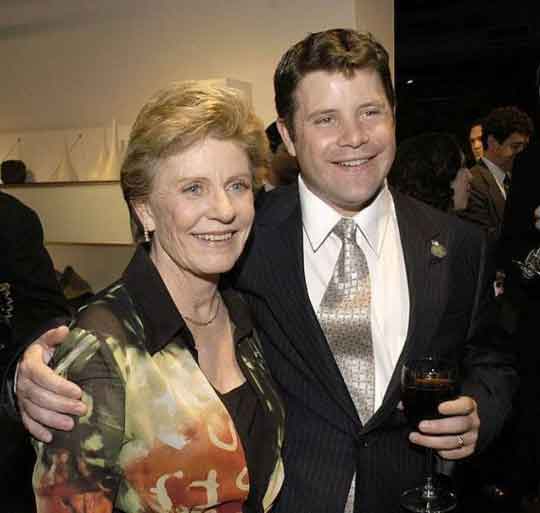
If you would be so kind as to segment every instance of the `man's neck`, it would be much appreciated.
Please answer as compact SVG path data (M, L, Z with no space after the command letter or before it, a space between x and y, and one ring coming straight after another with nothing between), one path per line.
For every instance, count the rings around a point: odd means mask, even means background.
M496 154L487 150L484 155L484 158L488 159L489 161L500 169L506 174L510 174L511 172L511 166L508 170L508 166L501 162L498 158Z

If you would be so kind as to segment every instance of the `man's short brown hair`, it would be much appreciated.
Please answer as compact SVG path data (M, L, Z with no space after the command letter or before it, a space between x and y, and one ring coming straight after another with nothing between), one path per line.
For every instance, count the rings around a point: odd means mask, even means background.
M351 78L358 69L373 69L380 75L386 97L393 111L395 104L395 94L390 72L388 51L369 33L364 33L349 29L333 29L325 31L312 33L291 47L281 58L274 75L275 102L278 115L283 120L292 138L294 138L293 118L297 107L295 100L295 92L299 83L308 73L317 71L338 72Z
M482 122L482 141L485 149L487 146L488 135L493 136L500 145L514 133L517 133L529 137L533 134L533 124L531 118L524 112L513 105L508 107L500 107L493 110L488 115Z

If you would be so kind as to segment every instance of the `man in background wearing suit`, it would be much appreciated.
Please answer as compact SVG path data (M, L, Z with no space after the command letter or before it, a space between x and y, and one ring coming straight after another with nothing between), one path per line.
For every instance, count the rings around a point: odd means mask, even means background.
M484 153L484 149L482 139L482 122L479 120L474 121L470 128L468 136L469 147L469 151L466 152L471 154L471 167L477 163L483 157Z
M540 365L540 349L538 341L540 302L540 260L533 264L535 251L540 253L540 136L536 133L528 148L516 159L511 187L508 196L499 248L499 263L506 273L505 292L502 298L508 311L512 313L504 320L511 321L509 328L513 335L513 342L517 349L520 385L516 400L516 417L513 426L511 450L505 474L510 491L518 498L523 497L525 502L540 506L540 399L538 381ZM540 65L536 72L536 91L540 110ZM517 262L524 263L528 261L530 265L523 269Z
M9 363L22 348L23 344L34 331L52 318L69 315L68 307L57 280L51 259L44 246L41 223L36 213L13 196L0 192L0 373L3 374ZM31 484L31 474L34 458L28 439L19 423L8 417L3 403L0 407L0 436L3 442L0 452L0 490L3 507L8 511L32 511L34 502Z
M510 409L515 374L503 339L490 332L492 315L491 271L486 264L486 243L478 229L389 190L385 180L395 155L395 103L386 50L371 35L340 29L311 34L285 52L274 78L279 130L290 153L297 157L301 168L299 182L267 193L257 213L252 239L236 274L236 284L251 305L260 330L265 355L287 403L285 482L275 513L386 513L398 511L400 492L421 483L425 470L422 446L434 448L443 459L459 460L485 448L501 429ZM439 406L444 418L420 423L412 432L400 407L400 373L403 362L428 355L437 355L460 363L462 377L461 397ZM36 422L67 429L71 420L50 410L76 413L78 388L55 377L42 365L42 346L30 347L20 367L18 386L19 402L27 424L37 436L49 436ZM337 275L349 266L359 274L346 277L347 291L355 296L355 312L348 320L337 313L335 298L340 294ZM39 344L54 343L62 334L49 333ZM70 395L70 401L57 396Z
M481 225L486 230L491 241L497 241L500 236L507 193L510 185L515 157L526 147L533 130L532 122L528 115L515 107L501 107L493 110L482 122L482 139L485 150L483 155L475 166L471 168L472 179L471 184L471 192L467 209L461 214L463 218Z

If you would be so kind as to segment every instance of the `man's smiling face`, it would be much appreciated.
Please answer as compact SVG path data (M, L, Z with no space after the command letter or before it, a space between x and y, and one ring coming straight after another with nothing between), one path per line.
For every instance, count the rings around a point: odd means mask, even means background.
M279 123L280 131L290 153L298 158L303 180L311 191L343 215L353 215L370 203L382 186L392 164L395 154L395 124L394 113L387 98L380 78L377 72L371 69L359 69L349 78L338 72L334 73L319 71L308 73L300 82L295 92L294 141L283 122Z

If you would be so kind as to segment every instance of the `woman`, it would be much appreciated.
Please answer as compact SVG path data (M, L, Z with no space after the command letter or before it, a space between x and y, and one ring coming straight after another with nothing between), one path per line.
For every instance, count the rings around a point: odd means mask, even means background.
M88 413L76 421L74 432L57 432L51 444L36 443L38 456L33 479L38 513L82 512L169 512L208 511L224 513L268 511L284 479L280 454L284 417L283 410L261 354L257 338L242 298L219 278L235 264L248 238L254 215L252 185L254 171L267 163L267 145L264 130L239 94L232 90L191 82L179 84L157 94L142 109L132 130L121 174L122 189L138 234L144 238L122 277L79 312L67 339L52 359L57 372L81 386Z
M405 140L399 145L394 163L389 176L389 182L398 190L443 211L457 211L464 210L467 206L470 190L471 173L465 165L464 153L452 135L443 133L427 133Z

